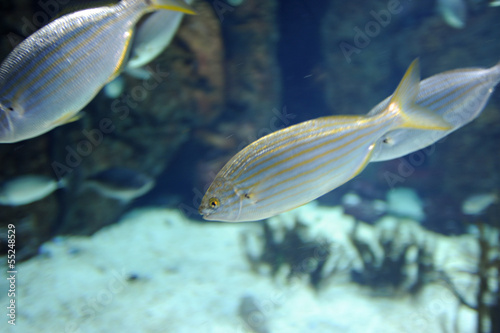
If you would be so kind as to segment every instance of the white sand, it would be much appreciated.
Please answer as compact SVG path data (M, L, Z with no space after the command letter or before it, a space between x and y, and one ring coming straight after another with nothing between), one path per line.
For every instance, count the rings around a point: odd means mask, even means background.
M438 285L429 285L415 297L407 296L398 299L372 297L367 289L351 283L332 283L317 293L302 280L287 284L252 272L245 257L241 241L241 233L254 232L260 227L258 223L231 224L215 223L196 223L188 220L176 211L154 208L137 210L127 215L120 223L104 229L91 237L72 237L45 244L42 251L51 255L39 256L17 266L17 315L15 327L7 324L8 317L3 315L0 331L5 327L11 332L184 332L188 333L221 332L249 332L238 313L241 298L246 295L254 297L260 312L256 314L265 317L269 332L386 332L473 332L475 324L475 314L464 307L459 307L456 299L447 289ZM8 303L7 292L2 292L0 300L3 309ZM1 289L5 291L6 281L2 279ZM135 274L137 279L130 281L131 274ZM7 259L1 258L3 266Z

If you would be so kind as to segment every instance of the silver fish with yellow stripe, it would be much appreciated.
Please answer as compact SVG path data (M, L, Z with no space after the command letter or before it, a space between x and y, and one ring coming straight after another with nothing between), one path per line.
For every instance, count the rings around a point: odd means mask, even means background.
M191 9L183 1L167 0L124 0L115 5L82 10L63 16L37 31L16 47L7 57L0 67L0 143L11 143L35 137L72 120L83 107L88 104L104 85L118 75L123 68L127 57L134 26L144 14L158 10L176 10L191 14Z
M494 90L495 86L500 82L500 63L490 68L466 68L447 71L430 77L420 82L416 103L432 111L441 116L453 126L450 130L442 131L426 131L415 129L398 129L384 134L377 142L371 161L383 161L398 158L431 145L447 135L472 121L480 115ZM371 110L368 114L370 116L378 114L384 111L390 103L391 95Z
M300 206L317 198L343 184L361 172L370 160L376 140L388 131L398 128L414 128L440 130L450 129L450 125L439 116L415 104L420 79L418 60L415 60L407 71L386 109L379 114L372 116L330 116L307 121L270 134L252 143L232 158L220 171L202 199L199 211L205 219L232 222L252 221L267 218Z

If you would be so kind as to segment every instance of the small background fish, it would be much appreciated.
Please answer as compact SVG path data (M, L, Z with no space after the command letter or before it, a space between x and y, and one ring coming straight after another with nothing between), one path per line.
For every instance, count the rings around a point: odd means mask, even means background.
M499 198L497 193L483 193L481 194L476 194L469 197L463 202L462 207L462 213L469 215L480 215L486 211L490 206L498 202Z
M149 15L138 24L131 47L131 52L126 66L126 70L130 70L144 66L163 52L165 48L169 45L177 30L185 13L174 11L158 11ZM185 0L186 4L191 4L194 0Z
M437 9L444 21L450 26L454 28L460 29L465 27L466 23L467 15L467 2L464 0L437 0Z
M116 199L125 203L145 194L153 188L155 182L154 179L142 173L127 168L119 167L114 167L97 173L86 178L83 185L86 187L94 189L100 194L110 198Z
M0 184L0 205L16 206L20 206L29 204L42 199L53 193L56 190L65 186L65 180L56 181L57 180L47 176L37 175L26 175L7 180Z

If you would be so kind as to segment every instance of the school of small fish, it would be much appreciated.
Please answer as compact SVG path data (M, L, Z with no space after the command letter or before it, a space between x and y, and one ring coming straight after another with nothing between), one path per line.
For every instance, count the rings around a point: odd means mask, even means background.
M272 133L252 143L237 154L222 168L203 197L199 210L205 220L236 222L261 220L301 206L342 185L360 173L369 162L384 161L400 157L430 145L478 117L500 80L500 63L490 68L466 68L444 72L421 81L418 58L411 64L394 93L376 106L364 116L331 116L306 121ZM118 4L81 10L60 17L34 33L15 48L0 65L0 143L11 143L33 138L78 118L78 114L104 86L125 70L132 73L152 60L168 46L184 14L195 14L189 5L191 0L122 0ZM4 183L0 188L0 204L17 206L40 200L65 185L47 177L29 175ZM95 176L96 189L104 195L128 201L149 191L154 184L154 179L122 169L118 171L114 169ZM465 25L466 8L462 0L438 0L438 7L445 20L452 26L459 28ZM139 20L148 13L152 13L139 24Z

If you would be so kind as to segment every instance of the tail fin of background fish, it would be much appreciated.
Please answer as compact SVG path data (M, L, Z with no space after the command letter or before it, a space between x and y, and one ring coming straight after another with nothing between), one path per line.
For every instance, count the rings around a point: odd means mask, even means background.
M409 67L393 95L389 103L388 112L396 112L397 118L403 122L397 127L406 128L410 128L434 130L448 130L453 127L439 115L415 103L419 90L420 77L419 62L418 58L416 58Z
M192 7L188 5L188 4L181 0L149 0L146 2L150 3L150 5L153 10L158 10L160 9L176 11L182 12L188 14L194 15L196 14Z

